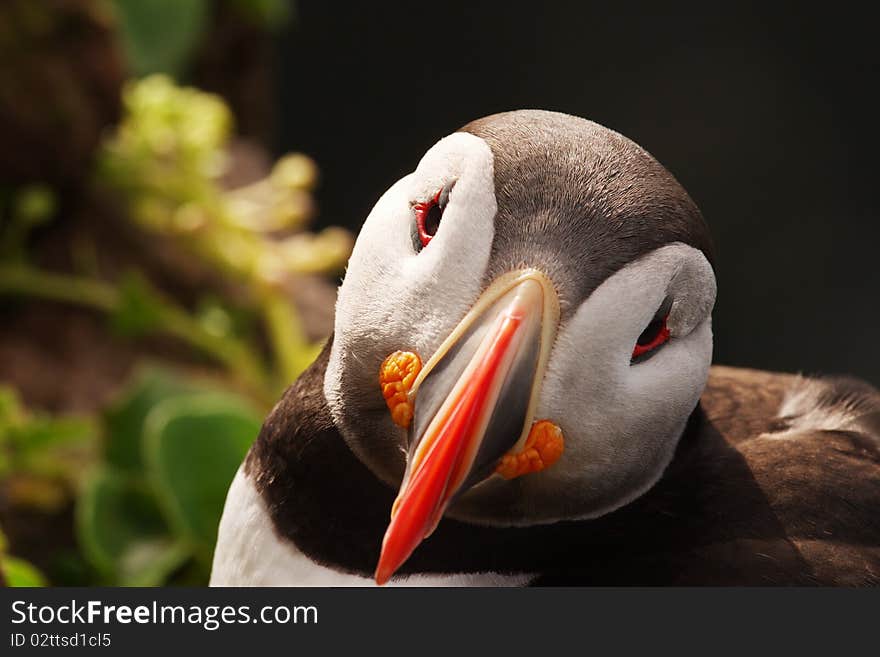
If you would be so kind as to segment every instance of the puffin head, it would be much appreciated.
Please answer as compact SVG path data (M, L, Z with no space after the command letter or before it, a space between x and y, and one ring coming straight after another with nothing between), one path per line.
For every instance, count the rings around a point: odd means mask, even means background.
M698 208L671 174L642 148L619 134L584 119L546 111L515 111L473 121L428 150L414 172L397 181L379 200L359 233L337 301L334 339L323 386L332 417L353 452L378 478L399 489L376 573L376 581L385 582L445 515L472 523L515 526L598 517L630 502L648 490L661 476L706 383L712 354L711 314L716 294L709 233Z

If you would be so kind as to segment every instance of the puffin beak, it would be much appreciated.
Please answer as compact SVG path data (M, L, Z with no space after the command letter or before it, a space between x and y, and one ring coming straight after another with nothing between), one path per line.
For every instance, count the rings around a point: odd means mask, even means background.
M494 281L421 370L408 395L416 403L410 432L406 473L392 510L375 575L376 583L384 584L427 536L433 532L450 503L467 490L492 475L503 454L522 445L529 434L548 357L558 325L558 297L549 279L537 270L514 271Z

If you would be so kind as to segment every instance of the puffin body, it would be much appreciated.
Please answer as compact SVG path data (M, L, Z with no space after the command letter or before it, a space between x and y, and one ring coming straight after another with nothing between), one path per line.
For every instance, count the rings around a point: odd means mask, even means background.
M710 366L715 283L711 242L699 210L674 178L644 150L620 135L583 119L547 112L520 110L475 121L431 148L414 171L380 198L358 238L339 296L334 334L316 362L289 388L269 416L229 491L215 553L211 585L455 585L644 584L864 585L880 583L880 393L857 380L814 378Z

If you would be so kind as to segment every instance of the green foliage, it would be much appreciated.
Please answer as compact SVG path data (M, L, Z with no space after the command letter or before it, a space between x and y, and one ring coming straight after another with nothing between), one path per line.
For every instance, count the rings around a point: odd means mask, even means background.
M136 474L142 472L144 465L143 459L142 438L147 415L157 405L166 400L207 390L208 386L203 383L181 377L170 371L156 366L142 368L131 380L119 398L104 411L103 420L105 429L104 458L107 464L118 469Z
M318 180L317 168L307 156L292 154L280 159L267 177L245 187L227 191L221 184L232 130L231 112L218 97L193 89L176 86L168 77L155 75L127 86L124 95L125 117L103 146L99 159L98 179L119 193L126 200L131 218L144 229L175 242L176 246L244 285L263 320L278 367L264 387L270 390L269 398L299 374L321 349L306 338L285 287L301 274L339 271L350 251L353 239L347 231L331 227L315 235L302 230L314 210L310 192ZM129 279L120 288L121 301L113 318L117 327L131 333L176 327L175 333L192 339L194 334L161 310L159 300L137 280ZM212 313L198 317L196 327L214 337L230 337L223 328L229 313L216 303ZM243 371L243 362L251 360L252 380L260 375L252 357L237 358L235 368ZM197 342L211 351L211 343L202 339ZM221 348L213 353L232 353Z
M120 24L122 37L127 57L134 73L138 75L161 72L179 76L186 73L189 63L208 24L209 12L209 0L113 0Z
M101 413L100 418L52 418L27 412L11 389L0 388L0 478L4 494L16 504L39 508L57 508L75 496L76 536L82 553L97 578L84 583L150 587L168 582L207 583L217 528L230 482L259 430L263 413L247 400L206 381L193 379L157 366L144 367L134 375L122 394ZM0 566L10 584L39 585L46 580L34 567L5 553L5 544L0 533ZM71 459L87 445L90 456ZM103 433L103 447L99 449L96 436ZM74 570L83 570L71 561Z
M87 558L105 583L127 585L156 585L170 581L188 567L192 584L207 582L218 525L229 484L261 426L261 414L243 399L228 392L210 391L206 384L185 380L167 371L154 368L139 373L123 396L103 415L107 431L106 460L90 477L77 503L77 536Z
M315 164L304 155L290 155L280 159L268 177L241 189L226 190L219 180L224 172L232 129L231 113L219 97L190 88L176 86L169 77L154 75L127 86L124 93L125 116L114 134L105 143L99 157L98 178L126 198L132 218L146 229L169 238L228 275L253 285L257 294L269 294L284 279L296 274L339 271L348 255L353 241L346 230L328 229L316 234L300 233L279 238L278 232L300 231L313 214L313 204L309 193L317 181Z
M134 75L141 76L156 73L166 73L180 80L188 73L194 57L210 25L211 14L216 5L225 3L242 18L259 27L271 30L277 30L287 23L293 15L293 0L112 0L112 5L115 9L122 39L129 65Z
M8 546L5 536L0 531L0 582L11 587L39 587L47 585L45 578L39 570L27 561L7 554Z
M218 524L229 484L258 431L266 407L311 361L322 347L308 338L290 294L305 273L339 273L353 243L349 232L334 227L314 234L305 230L314 210L311 193L318 180L317 167L306 155L283 156L266 177L231 191L223 185L234 130L231 111L219 97L176 85L169 76L153 75L127 85L123 100L124 116L97 153L94 183L118 196L123 217L179 255L192 259L224 282L190 307L160 290L143 270L132 270L109 281L94 252L72 261L92 263L72 273L44 271L31 264L26 248L28 232L55 214L55 196L45 185L0 190L0 295L28 296L91 308L107 318L109 328L132 339L155 334L170 336L212 362L215 377L210 383L162 367L140 367L117 399L91 416L50 416L25 409L14 390L0 387L0 496L14 508L24 507L62 518L74 505L77 550L62 546L49 565L39 561L54 583L127 585L204 584L208 578ZM208 2L141 2L118 0L133 54L142 70L184 70L194 33L201 29ZM8 583L26 585L46 582L40 572L0 543L0 566ZM287 15L285 2L268 0L225 0L241 13L277 26Z
M155 479L163 504L177 531L191 542L205 565L210 563L221 513L229 485L261 426L261 416L240 400L222 394L205 394L167 400L156 406L146 424L144 449L149 471Z
M216 195L214 180L223 173L226 155L223 149L232 132L233 120L230 110L219 97L190 88L177 87L167 76L154 75L126 86L123 95L124 118L112 139L105 141L99 163L99 176L119 191L131 197L140 219L160 229L166 229L176 221L186 223L185 218L174 217L176 210L188 203L199 203Z
M160 293L142 272L130 271L113 283L98 278L99 267L92 267L88 276L45 272L23 262L0 264L0 294L34 295L49 299L85 305L108 314L111 326L119 333L132 337L163 332L185 342L224 367L257 397L269 402L308 365L321 348L304 333L289 293L303 274L339 271L350 251L353 239L345 229L329 228L315 234L302 230L314 210L310 192L319 177L314 163L303 154L282 157L268 176L244 187L227 191L222 184L232 131L231 111L219 97L190 88L177 87L167 76L154 75L126 86L123 102L125 114L117 129L106 138L97 159L97 182L119 194L131 220L182 252L237 283L244 295L235 301L256 317L256 321L233 322L234 311L216 297L192 312ZM26 201L12 205L28 209L23 216L38 218L53 208L43 188L15 192L15 200L23 194ZM270 362L266 362L262 340L254 328L259 320L269 340ZM246 335L235 334L235 325L250 327Z
M46 582L45 578L39 570L31 564L25 560L10 556L4 556L0 558L0 566L4 578L8 586L15 587L41 587L46 586Z
M184 546L176 544L157 504L155 495L148 485L135 478L110 468L101 468L92 476L77 503L77 532L84 554L105 582L111 584L147 586L161 584L188 556Z
M88 464L94 461L97 450L98 425L89 417L55 417L29 412L22 404L16 391L7 387L0 387L0 496L12 507L52 513L69 503L81 485ZM8 554L8 546L4 534L0 531L0 572L9 586L44 586L46 581L42 573L27 561Z
M0 386L0 476L6 496L15 504L50 511L58 508L73 496L83 476L83 467L94 459L97 448L98 429L94 421L87 417L53 417L28 412L22 405L16 391Z
M160 326L162 300L158 298L153 289L143 276L136 272L130 272L122 278L118 287L119 295L119 303L109 317L110 323L113 328L123 335L138 336L156 331Z

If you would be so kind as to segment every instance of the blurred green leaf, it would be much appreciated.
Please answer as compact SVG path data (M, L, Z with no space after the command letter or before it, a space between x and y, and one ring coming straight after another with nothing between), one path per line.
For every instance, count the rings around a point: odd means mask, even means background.
M3 572L3 577L7 586L14 587L42 587L47 585L45 578L36 567L24 560L14 557L6 555L0 555L0 566Z
M106 430L105 445L105 456L108 463L119 468L139 473L143 472L142 445L145 419L151 410L162 401L182 395L208 390L210 386L180 376L172 371L153 366L140 369L119 398L104 413L104 421Z
M10 443L25 453L34 454L43 453L52 448L89 444L97 432L95 424L89 417L59 417L37 416L30 418L20 426L8 428L8 436Z
M121 334L129 336L139 336L155 330L160 326L160 316L163 303L155 291L143 276L136 272L130 272L123 276L119 286L119 304L109 317L111 326Z
M28 562L5 554L9 547L7 539L0 529L0 572L0 584L4 583L8 586L15 587L30 587L46 585L45 577L40 573L38 569Z
M17 476L7 490L7 495L25 494L19 501L25 501L30 497L37 507L52 497L60 505L66 496L64 482L74 486L82 474L84 465L93 460L97 444L98 428L93 418L72 416L56 417L32 413L23 407L17 394L13 389L0 386L0 475L6 477ZM38 493L53 490L49 498Z
M142 540L133 544L120 561L120 583L126 586L158 586L166 583L170 576L187 562L192 556L192 547L182 541L164 539Z
M237 397L216 393L170 399L158 405L146 419L145 458L164 506L174 519L175 526L199 546L199 555L204 565L209 565L219 522L229 485L261 426L261 415Z
M121 24L123 41L130 65L136 75L163 72L178 77L185 74L190 59L194 53L208 24L208 0L113 0Z
M41 449L59 444L80 443L86 441L94 434L95 427L88 417L54 417L30 414L22 405L17 390L0 385L0 442L6 441L16 447L26 449Z
M310 344L298 314L295 309L284 296L276 293L265 294L262 300L264 317L273 349L279 362L282 381L285 386L297 378L320 353L322 344Z
M78 501L77 512L77 532L80 544L89 561L108 581L125 585L147 586L160 584L191 555L186 545L173 537L151 490L135 479L107 468L99 471L91 478Z

